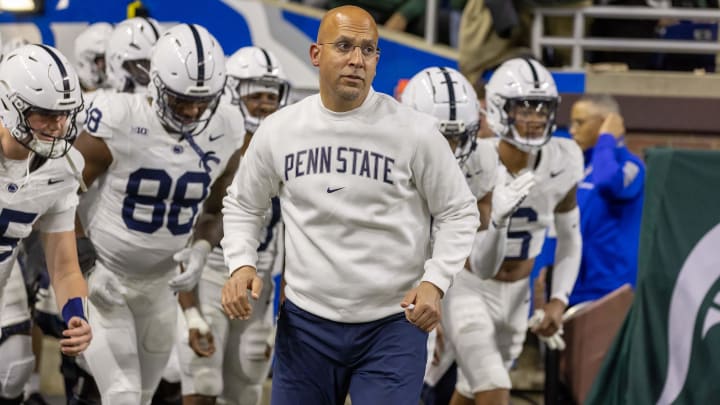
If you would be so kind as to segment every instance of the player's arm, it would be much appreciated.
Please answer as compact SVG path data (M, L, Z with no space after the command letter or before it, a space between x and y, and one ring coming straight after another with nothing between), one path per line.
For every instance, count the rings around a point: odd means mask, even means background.
M470 257L470 268L473 273L484 279L492 278L496 275L500 268L504 259L507 239L507 229L510 218L534 185L534 176L531 172L527 172L506 185L505 180L506 171L503 166L498 174L499 178L494 190L481 200L491 199L491 220L485 230L481 230L476 233Z
M533 331L544 336L550 336L556 333L562 324L562 315L567 306L569 297L578 275L581 260L582 248L582 239L580 231L580 215L576 198L577 186L574 186L556 207L554 214L554 220L557 236L557 244L555 252L555 263L552 274L551 295L550 301L543 306L545 316L543 320Z
M205 240L209 242L211 246L215 246L219 244L223 236L222 215L223 200L236 172L238 168L241 157L239 148L230 158L224 172L220 175L211 188L209 195L203 206L203 215L199 218L194 230L193 240Z
M62 334L66 337L60 341L62 353L73 357L83 352L88 346L92 338L90 327L87 322L86 300L87 294L87 285L83 276L80 271L76 250L75 233L71 230L58 232L41 232L41 237L44 247L48 270L56 296L57 307L62 309L62 316L68 328ZM72 217L72 213L66 216Z
M87 117L84 122L82 130L73 146L82 154L85 164L82 173L86 187L90 187L98 177L107 171L113 161L113 156L108 142L119 132L119 128L125 127L131 115L128 111L127 101L124 95L110 92L100 92L95 98L87 111ZM85 232L80 225L80 221L76 221L76 233L78 237L85 237Z
M644 181L645 166L630 153L628 149L620 144L625 132L623 121L620 115L612 113L605 120L600 129L600 135L594 148L591 162L593 169L592 175L594 183L602 195L615 199L625 200L634 198L642 192Z
M481 225L475 236L470 256L465 266L473 273L483 279L486 279L494 277L501 265L505 255L505 248L507 236L507 225L499 226L490 220L490 214L492 206L492 200L493 192L491 191L478 201L478 208L480 213Z
M83 131L78 137L73 146L82 154L85 161L85 165L82 173L84 182L88 187L101 175L107 171L113 160L110 150L103 139L90 135L87 131ZM78 238L86 236L83 228L78 218L75 219L76 229L76 234Z
M205 320L200 310L197 300L197 285L194 290L189 292L180 292L178 295L178 300L184 315L188 331L188 342L190 346L197 355L201 357L210 357L215 351L213 335L208 324Z
M477 206L480 219L480 225L478 231L488 230L491 220L492 198L492 191L487 193L477 201Z

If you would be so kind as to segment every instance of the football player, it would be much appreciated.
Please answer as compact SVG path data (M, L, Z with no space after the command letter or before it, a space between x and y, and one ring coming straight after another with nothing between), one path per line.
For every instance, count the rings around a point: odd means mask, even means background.
M2 332L0 339L0 403L21 404L23 387L33 368L33 359L29 334L30 328L29 315L23 287L17 268L18 243L29 235L33 229L39 230L44 247L50 279L56 292L56 302L67 327L60 342L63 354L75 356L87 348L92 337L85 310L87 286L80 270L73 231L79 181L84 162L82 156L71 146L77 134L76 117L84 105L77 75L65 56L55 49L44 45L25 45L6 55L0 69L0 112L3 124L0 130L0 234L0 302L7 296L0 321ZM5 284L14 266L16 270L10 285Z
M238 135L244 132L242 115L219 103L225 81L225 61L221 45L204 27L192 24L180 24L165 32L156 44L151 55L149 99L145 94L105 93L97 95L77 143L87 162L83 176L89 185L99 176L104 175L97 207L85 230L77 228L79 234L86 232L98 252L98 260L88 280L90 293L89 306L95 315L91 321L99 327L95 343L84 356L99 387L103 404L148 404L166 366L175 337L177 305L172 291L190 291L198 282L208 254L220 236L216 233L222 197L239 161ZM181 251L182 271L178 274L173 255Z
M491 140L485 139L478 140L476 136L480 126L479 119L480 108L477 96L471 84L457 70L446 67L431 67L423 70L415 75L408 83L402 95L402 102L418 110L432 115L438 118L441 132L445 136L456 156L466 178L468 185L478 201L481 225L476 236L475 248L475 256L483 256L487 266L496 271L505 252L506 232L497 230L491 223L491 208L503 210L500 214L496 212L494 217L503 218L510 216L516 207L527 194L533 183L531 172L517 179L511 188L502 187L497 192L493 192L497 175L498 160L495 143ZM443 344L443 331L441 326L437 331L439 338L435 334L431 334L428 346L428 367L433 359L436 367L428 368L425 381L431 387L437 383L451 365L454 359L451 341L448 345ZM451 295L452 287L448 290L447 295Z
M508 404L511 385L508 370L521 351L528 325L529 285L528 277L533 266L534 258L541 250L547 226L554 222L558 237L551 300L541 308L544 315L532 330L543 339L557 339L562 323L562 315L576 278L580 262L581 238L579 227L579 214L576 202L576 185L583 176L583 160L581 151L572 140L551 137L555 122L555 114L559 99L555 83L550 73L538 61L527 59L512 59L499 66L486 87L486 116L489 126L498 137L494 141L501 166L496 189L506 187L512 189L514 181L532 172L535 185L510 216L492 215L492 227L501 232L507 232L504 257L498 269L491 253L482 246L487 240L477 238L470 257L471 272L461 272L446 297L446 303L443 307L443 327L447 339L452 345L459 368L456 389L450 404Z
M140 17L136 17L123 21L117 25L108 39L106 53L107 77L108 85L119 92L139 93L146 94L150 80L150 58L152 48L159 38L162 32L161 28L155 19Z
M91 92L101 88L107 87L106 64L105 56L106 42L113 30L112 24L104 22L98 22L89 26L79 35L75 38L75 57L77 73L82 87L82 92Z
M182 328L178 335L181 342L178 346L183 372L183 391L185 404L196 404L215 403L216 397L222 397L228 404L243 405L256 405L260 403L263 383L267 377L270 368L271 348L268 343L272 336L273 322L272 317L273 287L266 288L258 300L253 302L254 308L252 317L248 321L230 320L223 311L219 298L229 273L220 247L216 246L210 255L199 288L201 313L191 294L181 293L181 301L187 322L180 322ZM263 48L251 46L239 49L227 61L227 82L224 100L239 110L245 118L245 134L241 150L245 151L257 127L265 117L286 105L290 86L275 55ZM267 285L272 286L273 270L283 267L283 230L280 214L279 201L275 198L266 218L263 237L258 252L258 271Z

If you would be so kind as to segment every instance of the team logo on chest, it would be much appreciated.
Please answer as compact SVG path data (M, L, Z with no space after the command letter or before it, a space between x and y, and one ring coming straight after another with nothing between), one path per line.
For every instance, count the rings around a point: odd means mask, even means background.
M188 134L183 134L182 139L185 139L193 150L200 157L199 167L201 167L208 173L210 173L212 169L209 162L213 162L220 166L221 160L216 155L216 151L211 151L205 152L196 142L193 136Z

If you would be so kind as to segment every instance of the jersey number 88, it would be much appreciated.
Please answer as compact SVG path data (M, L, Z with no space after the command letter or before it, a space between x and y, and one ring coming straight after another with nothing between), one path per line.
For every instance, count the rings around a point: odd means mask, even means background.
M153 233L162 227L165 222L170 233L174 235L188 234L192 228L199 204L204 200L207 195L211 179L206 172L186 172L177 179L173 196L168 208L165 201L169 196L173 183L172 178L165 170L140 168L131 174L126 189L126 196L123 201L122 217L128 229L146 233ZM139 219L134 215L138 204L152 207L150 221ZM143 181L151 181L157 184L155 195L140 194L140 186ZM202 195L197 198L187 198L187 193L189 184L198 184L202 191ZM186 222L180 223L180 215L183 208L190 209L192 213ZM167 221L164 220L167 212Z

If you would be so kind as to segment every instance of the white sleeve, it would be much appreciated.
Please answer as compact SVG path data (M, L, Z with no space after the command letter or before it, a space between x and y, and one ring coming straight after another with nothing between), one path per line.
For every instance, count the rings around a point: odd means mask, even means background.
M458 272L462 270L471 250L476 231L479 226L479 217L476 200L470 190L454 155L448 147L445 139L437 130L418 138L418 146L412 162L413 179L419 191L427 202L429 210L434 220L434 241L432 255L425 263L423 275L421 281L429 281L445 292Z
M270 145L267 132L260 128L253 137L248 149L245 154L223 201L223 216L224 236L221 242L225 258L225 262L231 274L235 270L244 265L257 266L257 250L265 221L264 217L271 205L271 197L277 195L281 179L274 170Z
M580 229L580 219L579 208L577 207L567 212L554 213L555 218L554 222L557 235L557 244L555 254L556 260L553 271L552 277L551 298L559 299L566 304L573 289L578 275L581 261L582 251L582 239Z
M76 205L72 205L64 210L56 212L48 212L39 218L34 225L34 229L46 233L52 233L74 231L75 227L75 221ZM77 195L75 199L77 200Z
M83 125L83 130L87 131L92 136L104 139L110 139L120 126L127 125L127 109L128 95L107 91L101 91L97 95L88 109L86 118Z

